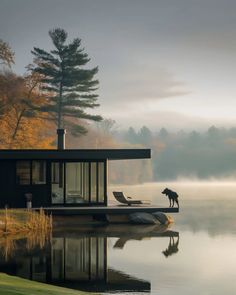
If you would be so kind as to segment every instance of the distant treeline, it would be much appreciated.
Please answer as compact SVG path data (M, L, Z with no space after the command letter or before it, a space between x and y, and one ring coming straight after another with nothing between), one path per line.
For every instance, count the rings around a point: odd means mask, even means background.
M214 125L204 132L193 131L187 132L182 130L177 132L171 132L162 127L158 132L153 132L148 128L144 126L137 132L132 126L126 131L115 133L116 139L124 143L128 143L133 146L138 146L147 147L152 149L152 157L151 164L148 168L153 170L148 172L151 181L173 180L180 178L196 178L200 179L217 178L222 178L236 176L236 128L227 129L223 128L216 128ZM147 175L147 165L145 167L145 175Z

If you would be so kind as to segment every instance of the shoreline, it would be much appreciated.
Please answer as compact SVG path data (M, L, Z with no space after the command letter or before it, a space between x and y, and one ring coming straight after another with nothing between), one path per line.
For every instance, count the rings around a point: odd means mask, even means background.
M78 295L95 294L93 293L86 292L82 291L79 291L62 287L60 287L43 283L41 283L29 280L20 278L15 276L8 275L4 273L0 273L0 295L16 295L21 294L30 295L34 294L35 295L46 295L44 294L51 295L64 295L68 294L73 295Z

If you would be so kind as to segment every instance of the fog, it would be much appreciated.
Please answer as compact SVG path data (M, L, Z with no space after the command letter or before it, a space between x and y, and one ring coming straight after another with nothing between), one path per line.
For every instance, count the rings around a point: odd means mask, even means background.
M173 229L187 232L189 231L194 233L199 232L205 232L211 236L218 236L224 234L236 235L235 210L236 212L236 182L200 181L201 182L194 181L180 182L176 181L166 182L159 182L134 185L110 185L108 195L110 204L115 202L111 191L118 190L122 190L125 195L138 199L142 199L151 201L151 204L161 207L169 207L169 202L167 197L161 193L165 187L167 187L177 192L179 196L180 210L180 214L170 214L174 219Z
M144 126L138 130L131 127L125 131L117 131L112 136L122 147L137 148L150 148L152 153L151 160L141 160L116 163L111 163L112 170L111 183L134 183L158 181L207 181L215 182L214 181L228 182L236 180L236 128L229 129L212 126L206 130L202 131L189 131L185 130L173 131L163 128L152 132L148 127Z

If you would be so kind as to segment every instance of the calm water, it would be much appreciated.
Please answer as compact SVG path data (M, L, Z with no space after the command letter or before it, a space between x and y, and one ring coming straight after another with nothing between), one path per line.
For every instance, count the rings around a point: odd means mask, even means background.
M154 226L119 226L111 225L106 227L86 228L79 228L75 231L54 232L51 243L46 244L43 249L37 248L28 250L23 240L18 241L14 246L11 254L6 261L3 250L0 259L0 271L40 281L82 290L88 290L102 294L159 294L163 295L172 294L190 295L225 294L236 294L235 272L236 268L236 183L177 183L163 184L159 183L136 186L122 186L122 190L127 194L136 198L149 199L155 204L162 206L168 206L168 201L160 192L167 186L178 192L180 196L180 214L172 214L176 222L169 228L158 228ZM111 190L119 188L114 186ZM111 198L111 203L115 202Z

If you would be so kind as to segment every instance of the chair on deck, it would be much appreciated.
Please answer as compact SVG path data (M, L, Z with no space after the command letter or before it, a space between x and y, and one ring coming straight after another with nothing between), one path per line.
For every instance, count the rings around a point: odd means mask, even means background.
M134 205L146 204L150 204L150 202L149 201L139 200L133 200L132 198L128 197L126 198L123 193L124 192L113 192L113 194L115 198L118 202L129 206Z

